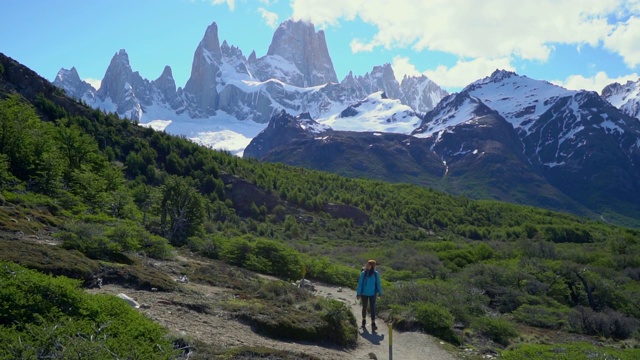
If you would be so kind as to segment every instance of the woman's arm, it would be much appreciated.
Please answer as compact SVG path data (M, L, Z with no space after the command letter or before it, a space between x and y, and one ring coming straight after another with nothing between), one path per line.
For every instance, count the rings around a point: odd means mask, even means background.
M361 272L361 273L358 280L357 292L357 296L361 296L361 293L363 289L363 278L364 272Z
M383 292L381 285L380 278L380 276L378 272L376 272L376 287L380 296L382 296Z

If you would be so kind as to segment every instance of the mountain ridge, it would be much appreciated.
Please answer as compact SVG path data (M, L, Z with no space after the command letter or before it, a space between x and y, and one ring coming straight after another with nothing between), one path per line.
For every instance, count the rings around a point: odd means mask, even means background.
M267 54L258 58L253 50L247 59L240 49L225 42L220 43L218 28L215 22L208 27L193 56L191 75L184 87L174 90L170 83L138 79L130 69L127 56L123 69L107 71L103 80L105 90L98 89L99 100L83 95L82 84L74 78L67 80L70 71L62 68L53 84L60 87L73 96L82 99L92 106L108 111L112 111L136 121L147 122L154 120L157 115L147 114L153 107L165 109L163 119L173 114L176 119L185 114L192 119L208 119L217 115L219 110L239 120L249 120L266 124L271 116L283 109L291 113L309 112L315 117L331 115L377 91L385 91L389 96L415 108L416 112L426 112L448 93L424 76L405 78L400 82L396 79L390 64L374 67L371 72L366 74L338 81L328 49L323 30L316 31L313 24L301 21L286 20L276 29ZM112 66L123 62L125 52L123 48L112 58ZM119 84L115 89L113 83Z

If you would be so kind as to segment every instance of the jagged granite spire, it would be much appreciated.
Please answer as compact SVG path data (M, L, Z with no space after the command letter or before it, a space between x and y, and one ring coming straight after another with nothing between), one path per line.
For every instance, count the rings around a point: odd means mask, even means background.
M214 21L206 30L203 38L195 51L192 66L191 75L185 86L184 91L196 110L193 115L197 117L204 117L215 114L215 110L218 108L219 95L216 87L217 83L216 76L220 69L219 67L222 57L218 35L218 27Z
M149 81L142 78L138 72L133 72L130 65L128 55L124 49L120 49L113 57L102 81L101 87L97 92L97 96L103 101L110 99L113 104L117 104L116 112L133 120L140 120L143 114L142 105L151 103L151 93ZM113 109L106 109L110 111Z
M307 22L299 21L287 20L279 26L275 32L271 43L269 47L267 55L277 55L292 62L303 75L303 83L293 85L302 86L313 86L325 84L330 82L337 83L338 81L331 58L329 54L323 29L316 32L313 24Z
M176 85L173 76L171 67L167 65L164 68L162 73L158 79L151 82L162 95L167 102L171 104L175 100L176 96Z

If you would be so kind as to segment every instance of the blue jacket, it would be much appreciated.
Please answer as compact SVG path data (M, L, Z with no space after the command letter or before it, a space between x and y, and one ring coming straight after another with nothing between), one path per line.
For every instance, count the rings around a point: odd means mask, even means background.
M374 270L374 274L371 276L366 276L366 271L362 271L359 278L358 282L357 293L358 296L375 296L377 292L381 296L383 293L382 288L380 282L380 277L378 272Z

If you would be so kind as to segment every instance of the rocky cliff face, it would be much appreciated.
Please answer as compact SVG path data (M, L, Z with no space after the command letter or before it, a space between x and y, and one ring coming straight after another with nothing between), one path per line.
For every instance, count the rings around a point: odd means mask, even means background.
M336 83L338 82L331 58L329 54L323 30L316 32L313 24L301 21L296 21L288 20L281 24L276 30L264 61L268 61L267 58L277 56L293 64L302 76L291 79L287 79L287 83L300 87L307 87L321 85L332 82Z
M218 107L219 95L216 85L222 57L219 41L217 24L213 23L208 27L202 40L199 44L195 52L192 65L191 75L184 88L185 97L191 106L191 113L193 117L204 117L215 115L215 111Z

